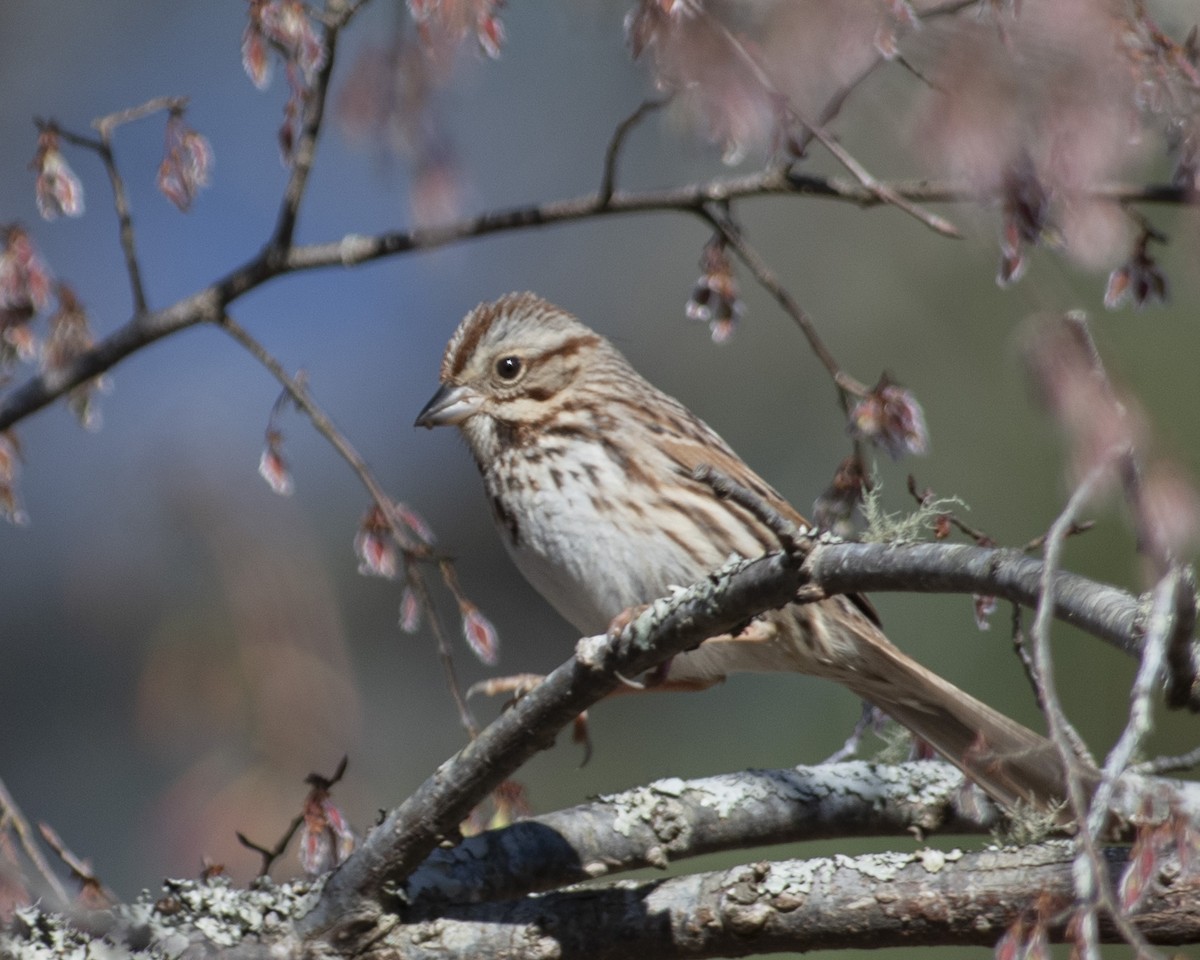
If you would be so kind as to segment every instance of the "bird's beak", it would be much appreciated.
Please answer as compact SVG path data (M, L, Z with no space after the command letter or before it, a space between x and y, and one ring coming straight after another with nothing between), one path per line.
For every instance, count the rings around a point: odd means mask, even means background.
M438 390L421 411L415 421L413 426L431 428L439 426L460 424L478 411L482 403L483 398L479 393L464 385L445 384Z

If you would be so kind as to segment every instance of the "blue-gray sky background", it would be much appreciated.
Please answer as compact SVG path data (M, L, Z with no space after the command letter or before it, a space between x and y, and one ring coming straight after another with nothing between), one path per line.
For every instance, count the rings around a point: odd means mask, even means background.
M270 843L300 807L303 775L351 757L340 799L359 828L404 796L463 741L428 633L408 638L396 630L399 586L358 576L350 544L367 500L354 475L296 414L282 421L297 488L290 500L274 496L255 473L276 383L219 330L193 329L140 352L114 370L99 433L86 433L57 405L20 424L28 528L0 528L0 776L32 819L47 821L123 895L170 874L194 874L206 852L244 879L256 861L232 842L235 828ZM442 346L466 309L509 290L536 289L617 340L639 368L706 418L758 470L806 512L848 447L831 384L792 324L742 273L749 313L735 338L719 347L684 316L706 230L685 214L652 214L508 234L358 267L280 278L236 303L232 313L292 370L305 369L313 392L395 495L423 513L459 564L461 584L501 631L501 672L548 671L569 652L573 634L516 575L495 537L473 465L452 432L417 433L410 423L434 388ZM1143 400L1162 450L1194 475L1200 468L1200 414L1194 365L1200 348L1196 213L1150 210L1172 241L1161 257L1174 287L1171 305L1138 313L1102 309L1104 277L1040 250L1015 289L996 288L996 217L948 207L968 239L944 240L902 214L809 199L764 199L739 207L749 235L814 319L844 367L867 382L885 368L923 400L934 446L928 458L879 466L888 508L908 511L905 474L970 504L969 519L1003 543L1019 544L1044 531L1064 501L1062 454L1056 433L1030 400L1017 358L1018 330L1033 311L1087 308L1108 364ZM253 89L239 62L244 1L26 0L0 6L0 222L23 221L55 274L73 285L101 336L129 319L130 303L105 176L96 157L66 149L86 188L86 216L45 224L33 204L34 116L85 132L93 118L165 93L190 95L189 123L209 137L217 157L212 183L185 217L152 187L162 148L162 119L144 120L117 133L117 156L129 184L146 285L155 308L193 292L255 253L270 232L284 178L275 138L286 90L280 73L266 94ZM630 62L622 32L623 2L527 0L504 11L509 42L496 63L466 55L442 101L459 155L467 213L594 191L611 129L653 90L645 67ZM564 742L521 774L538 811L653 779L819 760L839 746L859 711L849 694L804 678L738 678L705 695L623 699L592 711L596 758L581 770L578 751ZM1006 609L980 634L968 598L877 597L893 639L956 682L1031 723L1037 712L1009 645ZM296 239L309 243L410 225L406 173L327 127ZM916 79L889 66L854 96L837 131L878 176L910 176L922 168L910 149ZM1099 750L1120 731L1132 665L1112 651L1062 630L1057 649L1066 704ZM715 150L664 115L632 134L620 172L626 187L664 186L727 173ZM1082 573L1141 589L1140 572L1120 512L1106 510L1096 531L1070 544L1068 562ZM339 79L363 45L392 28L394 0L377 0L344 37ZM1151 746L1160 753L1195 747L1195 721L1165 716ZM1176 35L1189 4L1162 2L1156 13ZM460 644L457 661L467 683L486 674ZM1148 179L1167 175L1162 163L1134 169ZM814 147L812 169L838 169Z

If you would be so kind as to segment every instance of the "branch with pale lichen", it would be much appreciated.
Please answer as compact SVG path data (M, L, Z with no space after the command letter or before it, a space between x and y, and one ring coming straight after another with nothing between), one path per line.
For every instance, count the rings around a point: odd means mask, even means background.
M967 784L960 770L942 761L919 761L892 765L852 761L784 769L753 770L692 780L670 778L469 837L453 847L436 849L401 887L409 903L458 903L508 899L645 867L658 867L714 852L830 838L982 833L995 828L1000 819L994 804Z
M733 629L756 613L786 604L794 594L800 578L798 557L774 553L759 559L734 561L668 600L657 600L615 636L588 637L579 642L575 656L557 669L444 765L372 831L354 856L329 878L319 905L305 920L305 932L341 943L348 937L365 944L377 937L378 901L387 897L386 890L407 877L441 841L457 835L459 822L497 785L536 753L552 745L556 733L620 684L619 676L635 676L708 638Z
M242 892L225 882L168 882L166 894L109 910L83 925L30 908L20 912L0 941L5 956L46 958L98 949L118 960L160 951L172 955L249 955L380 958L402 956L411 960L502 957L520 960L559 956L595 960L640 954L669 958L698 958L743 955L751 943L757 953L917 945L991 945L1016 919L1071 900L1070 844L1056 843L970 852L929 850L759 863L663 880L615 883L521 899L461 906L448 913L391 915L379 935L360 952L356 943L308 943L296 930L312 893L307 885L262 883ZM1200 881L1166 861L1139 906L1134 922L1149 941L1166 944L1195 943L1200 937ZM1127 850L1105 851L1112 873L1119 874L1127 861ZM1052 942L1067 939L1065 913L1046 930ZM1117 930L1102 924L1100 939L1120 943Z
M717 635L764 611L788 602L802 586L817 586L821 594L831 592L821 573L832 571L842 590L857 591L871 572L871 564L854 564L856 556L885 561L887 569L906 568L908 587L942 577L969 593L1017 594L1026 586L1025 602L1037 601L1040 563L1008 552L940 544L876 545L829 543L817 546L802 567L798 557L779 554L733 563L668 600L658 600L616 637L598 637L582 640L576 657L559 668L438 771L368 836L362 849L329 880L319 905L305 921L305 932L342 944L347 937L366 944L381 934L378 904L391 898L386 892L405 880L441 840L456 836L458 823L487 792L539 750L550 746L556 733L590 705L617 687L618 675L633 676L711 636ZM1121 645L1131 651L1137 647L1138 602L1118 589L1060 573L1055 579L1055 611L1075 623L1113 637L1125 636ZM977 551L976 563L946 562L945 557L964 558L964 551ZM987 572L1000 573L999 583L989 583Z

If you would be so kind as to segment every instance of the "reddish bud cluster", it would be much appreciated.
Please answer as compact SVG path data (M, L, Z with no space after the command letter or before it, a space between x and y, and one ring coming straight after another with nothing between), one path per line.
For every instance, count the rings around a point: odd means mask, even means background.
M996 960L1050 960L1049 942L1045 924L1041 919L1027 924L1023 918L1018 917L1009 927L997 943L994 952Z
M17 223L4 228L4 245L0 253L0 368L11 362L14 355L25 362L37 358L39 346L29 326L35 315L48 307L50 300L51 274L35 250L26 229Z
M423 545L430 546L436 542L436 538L431 528L421 515L404 503L395 503L394 508L396 516Z
M250 0L247 26L243 36L242 49L243 67L257 87L264 90L270 81L270 49L274 48L283 57L290 94L284 109L284 121L279 131L279 140L284 164L290 164L295 146L304 103L316 74L326 63L326 50L301 0Z
M456 151L437 92L448 77L449 56L442 56L442 49L414 36L414 32L398 30L388 46L369 46L362 50L351 68L338 99L338 119L350 139L366 142L384 153L402 158L410 166L409 194L414 222L420 226L448 222L460 213L461 191Z
M160 191L182 211L186 212L190 207L199 189L208 185L213 163L212 149L206 138L185 124L181 110L172 110L166 123L164 154L157 176L157 185Z
M990 629L990 618L997 608L997 600L995 596L975 594L973 598L973 606L976 624L981 631Z
M1176 157L1171 179L1174 185L1190 190L1200 189L1200 31L1194 24L1183 42L1176 41L1168 35L1151 19L1142 5L1138 5L1123 25L1122 40L1125 54L1131 65L1136 86L1136 102L1140 109L1163 118L1168 148Z
M473 32L481 51L493 59L498 58L505 41L504 26L498 15L504 4L504 0L408 0L408 7L421 32L423 38L429 48L455 47L469 34Z
M929 440L923 410L911 392L891 382L885 373L875 387L862 398L851 411L849 429L852 434L875 444L896 460L908 455L920 455L928 452Z
M0 435L0 518L19 526L28 524L28 516L21 505L17 484L20 472L20 451L15 435L10 431Z
M828 531L840 536L848 536L852 534L851 518L855 509L862 502L864 494L870 484L861 459L852 453L841 462L830 484L814 503L813 520L819 530Z
M711 140L722 145L726 163L738 163L750 150L765 146L772 150L786 140L784 132L789 125L788 112L778 93L767 85L754 59L755 42L737 36L719 20L703 0L640 0L625 20L627 39L635 59L650 52L657 87L674 95Z
M906 30L919 28L920 22L908 0L882 0L884 14L876 31L873 46L885 60L894 60L899 53L899 35Z
M270 81L270 47L277 49L289 65L295 65L302 73L306 83L311 83L316 73L325 63L325 49L301 0L250 0L247 26L243 36L243 67L257 87L264 90Z
M1026 266L1025 247L1037 245L1049 228L1050 197L1046 188L1041 182L1027 153L1022 152L1014 163L1005 173L1002 187L1003 203L1002 227L1000 244L1002 257L996 280L1002 287L1018 281L1024 273Z
M283 496L290 496L295 488L288 464L282 453L283 433L271 426L266 432L266 441L259 461L258 472L275 494Z
M1111 267L1129 236L1129 219L1117 204L1097 197L1097 187L1118 177L1138 156L1142 139L1130 71L1113 52L1119 33L1111 5L1090 0L1023 0L1019 12L994 9L988 17L960 17L934 27L940 35L937 53L927 68L930 79L925 122L917 140L939 166L983 196L997 197L1002 207L1000 284L1012 283L1022 275L1029 246L1050 241L1086 268Z
M342 812L331 800L328 781L318 778L309 777L313 786L305 801L303 812L303 823L298 854L301 867L308 876L315 876L326 873L343 863L355 849L357 840Z
M36 201L39 212L44 219L53 220L62 215L77 217L84 212L83 188L81 183L62 155L59 146L59 133L52 127L45 127L39 135L37 151L30 167L37 172L36 187Z
M1095 471L1106 471L1106 491L1121 477L1140 538L1139 548L1160 566L1189 553L1200 541L1200 497L1192 481L1175 465L1159 459L1144 467L1139 463L1148 445L1148 431L1133 399L1118 390L1108 379L1090 341L1081 315L1069 314L1064 320L1044 322L1027 350L1027 361L1042 401L1063 429L1069 443L1072 479L1079 480Z
M726 341L731 337L744 311L744 305L741 299L736 276L724 237L717 233L704 246L700 260L701 275L685 308L687 318L709 324L713 341L719 343Z
M78 357L92 347L94 342L86 311L71 288L66 283L60 282L56 286L58 309L49 319L49 333L42 352L42 367L48 373L56 373L64 370ZM102 378L95 378L73 389L67 397L68 405L79 421L87 430L98 430L101 424L100 415L94 404L94 394L97 388L103 389L107 382Z
M411 585L407 585L404 590L401 599L399 617L399 626L404 633L415 634L420 628L422 609L416 594Z
M391 579L396 577L399 565L398 556L391 529L386 517L378 505L372 505L360 522L359 528L354 540L354 550L359 559L359 573Z
M498 635L493 625L471 601L458 597L462 621L463 635L471 649L482 662L488 665L496 665L498 658Z
M1168 300L1169 285L1166 277L1160 266L1147 249L1149 242L1158 236L1144 230L1135 245L1130 257L1110 273L1104 299L1105 306L1110 309L1116 309L1128 302L1139 309L1153 302L1164 303Z
M1122 909L1131 913L1137 908L1158 877L1170 875L1172 884L1192 882L1200 875L1200 831L1186 814L1174 813L1158 824L1144 823L1138 825L1134 843L1129 853L1129 862L1118 886L1118 899Z

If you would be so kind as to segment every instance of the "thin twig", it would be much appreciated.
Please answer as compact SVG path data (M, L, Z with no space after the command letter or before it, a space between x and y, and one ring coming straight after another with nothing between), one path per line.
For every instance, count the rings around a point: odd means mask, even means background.
M1175 632L1176 595L1181 581L1179 568L1172 568L1153 589L1151 609L1143 639L1141 662L1130 691L1130 708L1125 728L1106 758L1100 783L1095 794L1087 828L1094 836L1099 836L1104 826L1107 811L1120 776L1128 767L1152 726L1152 696L1160 687L1165 667L1168 642Z
M1056 692L1049 639L1056 585L1062 550L1068 533L1084 506L1092 500L1111 472L1113 460L1107 457L1094 467L1072 493L1065 508L1052 524L1046 540L1040 599L1031 633L1036 679L1050 735L1066 772L1069 804L1079 826L1075 867L1076 893L1081 906L1076 916L1084 960L1096 960L1098 953L1097 907L1102 905L1128 942L1146 956L1159 956L1134 927L1113 897L1108 872L1096 835L1089 827L1089 792L1083 780L1091 778L1081 766L1079 751L1082 739L1066 716Z
M1037 679L1036 669L1029 651L1028 638L1024 628L1022 606L1017 603L1012 603L1011 631L1012 645L1032 690L1038 709L1044 713L1045 709Z
M292 245L295 227L313 163L320 134L337 45L341 30L349 21L357 9L357 4L343 8L335 20L326 24L323 39L325 58L304 98L304 108L300 132L291 155L290 175L283 194L275 228L266 249L266 254L271 261L283 260Z
M949 220L928 211L894 191L891 187L876 178L818 122L806 118L798 107L778 87L763 67L731 30L706 7L694 3L692 9L705 16L731 47L740 60L748 67L761 87L778 102L784 105L793 118L805 127L855 178L867 190L883 202L894 206L944 236L960 239L961 233Z
M148 304L142 279L130 204L127 190L115 158L112 142L113 131L122 124L146 117L164 109L183 109L188 99L181 97L158 97L138 106L94 120L92 125L99 133L99 140L69 132L51 124L61 137L68 142L96 153L101 159L110 181L114 206L119 226L119 241L124 257L131 290L135 318L148 312Z
M84 902L93 907L109 906L120 902L115 893L103 884L87 862L73 853L66 845L53 828L43 822L39 822L38 829L43 839L81 884Z
M241 845L259 854L262 859L258 876L263 877L267 876L274 863L285 851L291 839L304 821L303 813L295 816L286 830L274 847L270 848L265 847L249 839L246 835L239 831L235 831L235 837Z
M236 839L245 847L259 854L263 858L258 876L263 877L268 875L273 864L285 851L295 833L306 818L303 812L293 819L274 847L268 848L251 840L240 831L235 832ZM311 786L327 791L341 780L345 773L348 763L348 756L344 755L332 776L328 777L312 772L304 781Z
M118 127L144 118L163 111L183 111L189 102L186 96L159 96L151 99L139 105L123 109L96 119L92 125L106 140L110 138L112 131Z
M6 821L16 835L22 850L61 906L66 907L70 902L70 898L62 883L43 856L35 841L28 821L21 811L2 780L0 780L0 822Z
M379 505L389 523L394 523L392 501L372 473L366 462L332 420L313 400L306 387L299 379L290 375L278 360L273 356L243 327L226 312L217 325L249 352L281 385L298 409L306 415L320 435L325 438L350 466L374 502ZM411 551L414 556L428 556L428 548L415 543L409 533L400 524L395 524L394 535L406 553Z
M217 324L253 356L282 386L300 411L304 413L316 429L349 465L383 515L394 538L405 554L407 579L428 617L451 694L460 716L460 721L470 737L474 737L478 729L458 682L449 644L427 584L419 567L410 561L432 559L428 545L415 541L405 526L398 519L394 503L373 474L366 462L332 420L315 402L302 382L289 374L279 361L227 312Z
M840 200L864 207L880 206L880 199L859 185L843 179L791 173L774 168L743 177L713 180L674 188L627 194L619 191L603 206L594 192L583 197L494 211L450 224L368 236L347 235L337 241L290 247L281 261L260 253L209 285L162 309L135 317L57 370L39 373L0 399L0 433L98 374L107 372L127 357L154 342L202 322L217 322L223 309L242 296L281 275L331 267L343 268L379 259L445 246L498 233L611 216L652 212L685 212L705 216L704 205L753 196L814 196ZM1097 200L1200 205L1200 192L1173 185L1117 185L1095 189L1089 196ZM892 189L906 197L927 202L987 202L989 197L959 183L913 181L892 183Z
M644 100L637 108L616 127L606 150L601 184L598 197L601 206L606 206L611 199L615 190L616 168L618 158L627 136L645 117L665 106L672 99L669 96Z
M844 412L848 413L850 408L848 395L863 396L868 392L866 387L845 373L821 338L811 318L790 293L730 219L706 208L702 214L726 240L762 287L769 292L800 328L814 353L830 375L836 385Z
M784 551L791 553L804 552L797 539L799 531L796 524L782 515L764 499L723 472L709 464L700 464L693 472L694 479L709 486L719 498L729 500L745 509L770 528Z
M439 655L462 722L473 740L478 734L478 727L469 708L466 696L462 693L452 655L452 648L439 620L434 630L438 645ZM455 597L461 601L463 593L457 579L457 573L452 563L447 558L439 561L439 570L447 587Z
M1167 773L1188 770L1200 765L1200 746L1190 751L1179 755L1159 757L1133 765L1130 769L1137 774L1157 776Z

